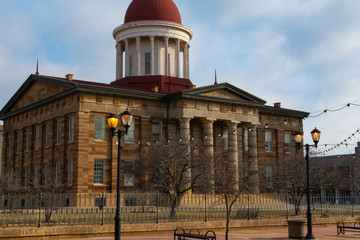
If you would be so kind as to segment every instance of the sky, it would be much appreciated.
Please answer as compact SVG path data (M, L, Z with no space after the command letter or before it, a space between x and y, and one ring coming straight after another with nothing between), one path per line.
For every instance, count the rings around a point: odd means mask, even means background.
M315 126L322 132L318 150L323 151L355 134L351 139L347 141L348 145L327 153L328 155L353 153L355 145L360 139L360 133L356 133L360 126L360 106L360 13L360 1L355 0L174 0L182 16L182 23L193 31L193 38L190 43L190 80L199 87L213 84L215 68L218 82L227 82L264 100L271 106L276 102L281 102L283 108L294 109L307 112L312 116L322 115L304 120L304 142L312 144L310 133ZM123 23L126 10L132 0L0 0L0 108L2 108L28 77L36 71L36 62L39 58L39 74L63 77L69 73L73 73L75 79L108 83L115 80L115 42L112 36L113 29ZM348 104L354 104L339 111L331 112ZM327 109L327 114L321 114Z

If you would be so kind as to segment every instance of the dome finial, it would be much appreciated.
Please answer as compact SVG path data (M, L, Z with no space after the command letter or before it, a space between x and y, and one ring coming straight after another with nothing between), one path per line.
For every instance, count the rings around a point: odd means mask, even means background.
M39 60L37 59L36 73L36 75L39 75L38 66Z
M217 85L218 84L217 80L217 76L216 69L215 70L215 80L214 85Z

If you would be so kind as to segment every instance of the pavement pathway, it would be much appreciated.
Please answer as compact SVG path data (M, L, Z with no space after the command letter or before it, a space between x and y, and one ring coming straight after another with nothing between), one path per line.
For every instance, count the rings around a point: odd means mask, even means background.
M238 229L230 231L229 239L231 240L235 239L262 240L281 240L288 239L288 228L265 228L263 229ZM318 240L341 240L356 239L360 240L360 232L350 232L345 235L341 235L337 236L336 227L332 225L330 226L314 226L313 231L314 234ZM134 233L132 234L122 234L121 239L124 240L143 240L164 239L173 240L174 238L172 233ZM111 240L115 238L111 237L93 237L86 236L82 237L77 237L61 238L57 237L41 238L43 240L55 240L53 239L62 240L82 240L86 239L91 240ZM224 231L217 230L216 233L219 240L224 240Z

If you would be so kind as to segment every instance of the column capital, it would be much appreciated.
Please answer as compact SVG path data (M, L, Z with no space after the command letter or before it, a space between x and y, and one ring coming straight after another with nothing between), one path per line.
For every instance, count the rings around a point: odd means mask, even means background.
M177 119L180 121L178 122L183 123L190 122L191 118L189 117L181 117Z
M204 124L209 123L213 123L218 119L207 118L201 118L200 121Z

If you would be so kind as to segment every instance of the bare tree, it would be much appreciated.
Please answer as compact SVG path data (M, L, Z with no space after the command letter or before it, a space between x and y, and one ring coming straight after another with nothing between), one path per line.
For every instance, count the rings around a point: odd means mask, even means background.
M15 200L15 198L14 194L19 193L24 191L24 189L21 185L20 180L16 174L12 169L8 169L10 170L5 170L1 173L0 178L0 197L2 198L7 197L10 209L10 212L13 208L13 204Z
M48 173L42 172L41 177L37 176L33 176L29 179L30 191L37 194L41 194L41 198L42 202L41 203L45 209L45 222L50 222L51 218L53 212L59 205L60 194L65 192L66 186L66 179L62 179L59 177L63 174L57 172L53 169L49 169Z
M229 238L229 229L232 211L234 207L238 200L240 200L248 186L249 178L258 173L254 171L252 172L248 171L247 174L238 174L238 168L235 168L232 164L222 152L215 154L216 171L215 183L215 192L223 197L219 200L225 202L226 210L226 220L225 239L228 240Z
M173 219L176 215L176 207L179 205L184 194L193 191L207 189L211 175L210 166L212 163L211 158L207 157L200 146L192 142L187 143L183 141L172 141L160 141L149 145L147 149L144 149L139 160L137 165L138 185L141 188L149 190L155 190L165 194L168 196L171 202L171 210L170 215Z

